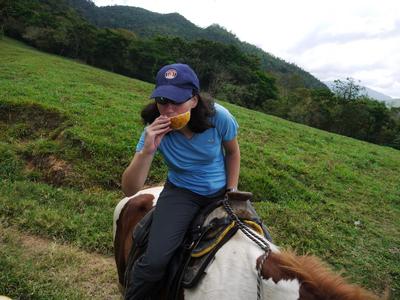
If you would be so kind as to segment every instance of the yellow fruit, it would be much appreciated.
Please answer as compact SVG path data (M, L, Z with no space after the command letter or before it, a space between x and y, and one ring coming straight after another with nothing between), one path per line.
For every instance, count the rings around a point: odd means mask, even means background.
M190 118L190 110L186 112L170 118L171 123L170 126L173 129L177 130L182 128L189 122Z

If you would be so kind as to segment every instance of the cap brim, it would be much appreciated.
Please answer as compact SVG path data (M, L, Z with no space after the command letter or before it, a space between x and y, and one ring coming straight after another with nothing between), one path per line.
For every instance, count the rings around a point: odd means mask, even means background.
M155 88L150 97L151 98L160 97L164 97L175 101L180 103L185 101L192 97L193 91L193 89L187 89L179 87L172 85L163 85L156 88Z

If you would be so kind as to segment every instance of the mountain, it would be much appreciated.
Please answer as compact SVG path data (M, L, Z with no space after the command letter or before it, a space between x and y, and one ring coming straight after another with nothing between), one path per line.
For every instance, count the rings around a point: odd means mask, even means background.
M257 47L248 43L240 41L233 33L229 32L218 24L214 24L204 29L197 26L179 14L178 13L162 14L149 11L139 7L121 6L117 5L113 6L97 7L94 3L89 0L68 0L68 3L76 9L90 22L98 27L121 28L127 29L135 32L139 37L146 38L150 38L158 35L165 36L175 36L190 40L204 39L219 42L230 45L235 45L245 53L255 55L260 59L263 70L273 74L277 77L279 87L284 88L294 84L298 87L315 88L327 88L323 83L309 73L292 63L289 63L268 53Z
M364 89L362 93L362 94L379 101L383 102L389 107L400 107L400 99L395 99L382 93L376 91L372 89L367 87L363 87Z
M390 107L400 107L400 99L393 99L386 101L387 106Z
M385 102L393 100L391 97L367 87L363 87L363 91L362 94L374 99Z

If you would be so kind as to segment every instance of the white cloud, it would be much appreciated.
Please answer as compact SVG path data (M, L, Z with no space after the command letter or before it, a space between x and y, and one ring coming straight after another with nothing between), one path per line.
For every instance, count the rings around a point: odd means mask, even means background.
M329 1L308 0L300 1L292 0L270 1L254 0L240 1L218 0L188 1L166 0L95 0L96 6L117 4L141 7L155 12L164 13L177 12L198 26L204 27L217 23L237 35L240 39L256 45L274 55L300 66L322 80L352 77L373 88L390 96L400 98L400 75L398 70L400 65L400 0L343 0Z

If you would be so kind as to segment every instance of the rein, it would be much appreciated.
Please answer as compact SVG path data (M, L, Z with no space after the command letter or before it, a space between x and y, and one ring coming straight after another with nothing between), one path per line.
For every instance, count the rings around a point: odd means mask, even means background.
M269 256L271 252L269 245L265 240L253 232L245 225L233 211L228 199L228 195L225 196L222 202L224 207L232 221L236 222L235 223L243 233L260 247L264 252L260 264L257 265L257 300L261 300L261 287L262 277L261 270L262 272L262 267L265 261Z

